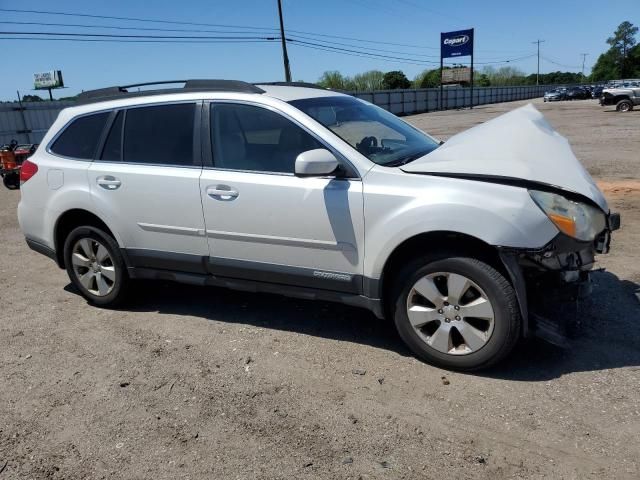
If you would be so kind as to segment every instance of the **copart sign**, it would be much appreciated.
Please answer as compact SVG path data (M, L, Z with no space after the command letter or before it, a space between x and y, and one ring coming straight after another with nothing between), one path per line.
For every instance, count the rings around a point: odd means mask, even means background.
M473 39L474 29L464 30L451 32L441 33L441 58L446 58L473 55Z

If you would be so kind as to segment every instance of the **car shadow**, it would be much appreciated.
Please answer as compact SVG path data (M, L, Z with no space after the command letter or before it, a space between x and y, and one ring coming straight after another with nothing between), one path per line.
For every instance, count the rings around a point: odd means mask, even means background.
M378 319L366 310L334 303L294 299L276 295L244 292L212 287L198 287L159 281L138 282L134 287L133 299L121 309L131 312L155 312L162 314L193 316L219 322L255 326L360 344L388 350L403 356L412 356L396 332L392 322ZM630 367L640 367L640 302L636 295L640 290L640 284L623 280L608 272L595 272L593 276L594 292L579 308L579 326L577 335L571 339L568 349L561 349L534 338L521 342L510 356L494 367L471 374L478 376L515 381L535 382L553 379L569 373ZM79 294L70 283L65 290Z

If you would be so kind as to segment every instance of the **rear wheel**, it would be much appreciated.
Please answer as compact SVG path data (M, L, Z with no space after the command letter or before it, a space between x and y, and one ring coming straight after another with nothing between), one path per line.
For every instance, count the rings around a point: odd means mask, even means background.
M95 227L89 226L83 226L75 229L68 235L64 245L64 259L67 272L72 282L89 302L99 306L114 307L121 303L125 297L129 280L124 261L116 242L109 234Z
M3 179L3 183L5 187L11 190L14 190L19 189L20 185L20 181L19 176L17 172L9 172L4 175Z
M631 101L629 100L620 100L616 105L616 110L619 112L627 112L632 110L633 109L633 105Z
M424 258L407 265L397 277L398 285L394 300L394 320L400 336L416 355L430 363L444 368L469 371L487 367L499 361L510 353L520 338L521 318L514 289L502 274L485 262L469 257L451 256L447 258L433 259Z

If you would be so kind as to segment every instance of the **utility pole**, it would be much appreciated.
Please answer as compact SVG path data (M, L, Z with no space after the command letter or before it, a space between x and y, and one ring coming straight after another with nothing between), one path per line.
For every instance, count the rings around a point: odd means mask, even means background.
M533 42L531 43L537 44L537 68L536 85L539 85L540 65L540 43L544 43L546 41L544 40L537 39L539 40Z
M582 61L582 79L584 82L585 77L584 73L585 65L585 60L588 53L581 53L580 56L581 54L583 58Z
M281 0L277 0L278 2L279 20L280 26L281 42L282 44L283 58L285 77L286 82L291 82L291 75L288 55L287 52L286 39L284 29Z

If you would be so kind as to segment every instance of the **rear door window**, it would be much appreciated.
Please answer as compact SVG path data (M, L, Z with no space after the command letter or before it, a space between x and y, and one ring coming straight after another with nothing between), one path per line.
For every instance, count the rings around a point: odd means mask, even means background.
M109 111L101 113L83 116L76 119L69 125L55 141L50 148L51 152L58 155L83 160L92 160L96 154L96 150L107 119L109 115Z
M196 103L182 103L132 108L126 111L124 130L123 161L127 162L159 165L188 166L199 165L199 159L194 158L194 131Z

